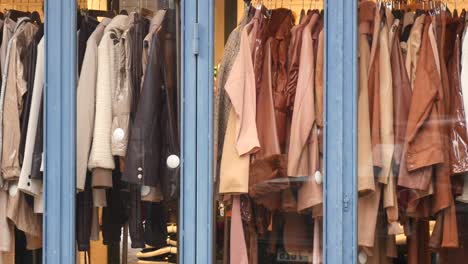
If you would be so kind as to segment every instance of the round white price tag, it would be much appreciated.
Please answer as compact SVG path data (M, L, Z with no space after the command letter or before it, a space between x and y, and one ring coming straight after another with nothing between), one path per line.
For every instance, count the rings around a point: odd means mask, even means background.
M125 135L125 133L123 129L122 128L118 128L114 130L113 135L113 139L116 141L120 141L124 139Z
M145 185L141 187L141 196L144 196L142 197L149 195L151 190L149 186L145 186Z
M323 180L322 173L320 171L316 171L314 175L314 176L316 183L320 185L321 183L322 185Z
M12 197L16 196L16 195L18 192L18 187L16 183L12 184L9 187L9 195Z
M360 251L358 256L359 262L361 264L366 264L367 262L368 257L366 253L362 251Z
M178 167L179 167L180 163L180 160L178 156L176 155L170 155L169 157L168 155L167 162L167 166L170 168L174 169Z

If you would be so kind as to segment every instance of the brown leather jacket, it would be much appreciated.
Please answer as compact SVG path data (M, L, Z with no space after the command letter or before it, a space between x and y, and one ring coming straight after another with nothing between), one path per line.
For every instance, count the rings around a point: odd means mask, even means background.
M290 33L294 20L290 11L285 9L274 9L269 20L258 16L259 12L254 16L257 33L253 52L254 66L257 94L257 103L256 120L258 136L261 148L255 155L254 160L250 167L249 188L250 196L256 198L257 203L261 204L270 209L279 209L280 203L280 191L289 187L289 182L286 175L287 160L283 148L286 141L286 106L284 98L286 98L287 62L290 37Z
M272 37L271 47L272 65L272 79L273 95L275 110L276 122L281 150L283 154L286 148L287 128L286 122L287 100L287 95L286 91L287 85L287 60L289 47L291 36L291 30L294 24L294 16L290 10L281 8L272 11L271 19L268 25L267 34Z
M428 17L425 22L423 35L415 82L408 121L402 159L398 181L398 185L413 189L424 190L428 190L430 181L432 180L432 165L443 163L444 159L443 147L441 130L439 121L441 116L440 111L436 104L437 100L441 98L442 94L441 87L441 78L438 71L435 58L429 37L429 26L432 20Z
M458 19L451 24L448 31L451 33L449 41L450 42L454 43L448 64L450 96L449 102L450 110L449 108L450 141L451 143L449 148L451 169L452 174L463 173L468 171L468 139L465 115L465 111L463 103L463 99L460 76L461 72L460 65L460 54L461 46L460 42L464 26L464 23L459 23ZM464 187L462 183L460 187Z
M412 94L411 85L405 67L405 63L399 43L399 37L395 37L392 47L391 65L392 67L393 91L394 91L393 97L394 111L394 134L395 138L394 159L394 165L398 168L401 162L403 146L405 139L408 117ZM401 27L398 28L396 36L398 36L401 29ZM397 168L396 172L398 172Z
M289 48L288 73L288 78L286 90L287 94L287 104L289 109L288 114L292 116L292 114L294 103L294 99L296 91L298 74L300 65L299 66L302 40L303 30L306 26L313 14L310 11L304 18L299 25L293 27L291 31L291 40Z

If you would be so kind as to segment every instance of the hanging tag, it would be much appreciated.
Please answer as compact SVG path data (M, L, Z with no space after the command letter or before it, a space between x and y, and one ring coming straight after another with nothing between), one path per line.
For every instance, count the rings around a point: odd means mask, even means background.
M219 208L219 213L221 217L224 217L225 215L225 208L223 203L220 203Z
M359 263L362 264L366 264L368 259L368 258L367 254L363 251L361 251L360 253L359 251L358 257Z

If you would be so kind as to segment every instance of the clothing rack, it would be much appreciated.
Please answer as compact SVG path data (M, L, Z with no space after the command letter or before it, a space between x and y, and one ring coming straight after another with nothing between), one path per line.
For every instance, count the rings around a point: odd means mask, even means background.
M175 4L175 0L158 0L157 3L158 10L159 9L165 9L167 10L171 9L175 9L176 5Z
M377 4L380 4L390 9L395 10L408 10L412 11L419 10L431 10L439 8L444 8L444 9L448 8L449 1L433 0L376 0ZM449 2L456 7L457 1Z
M109 11L103 10L97 10L92 9L88 10L83 10L84 12L93 17L107 17L111 18L115 16L116 15L114 11L112 10L107 10Z
M250 0L245 0L243 1L238 1L237 10L242 10L246 6L251 6L255 7L259 5L262 5L269 9L286 8L292 10L295 14L299 15L302 10L309 10L320 9L320 10L324 8L324 0L258 0L254 1Z
M10 10L5 10L5 15L12 19L16 21L18 18L23 17L30 17L31 15L31 13L13 9L8 9Z
M23 17L27 17L37 24L41 24L42 23L40 15L38 11L28 12L12 9L6 10L8 9L5 9L5 13L1 13L0 11L0 16L2 19L6 16L15 21L17 21L17 19Z

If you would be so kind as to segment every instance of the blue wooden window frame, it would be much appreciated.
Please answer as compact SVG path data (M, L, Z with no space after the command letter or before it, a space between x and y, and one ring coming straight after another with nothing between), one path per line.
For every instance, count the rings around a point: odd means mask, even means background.
M324 256L327 263L357 263L357 257L357 111L357 98L358 94L357 81L357 0L326 0L325 25L326 32L325 37L325 123L325 178L324 193L325 197L324 216Z
M182 164L179 235L181 240L179 254L180 263L213 263L213 189L212 180L213 114L213 12L214 0L181 0L182 39L181 43L182 123ZM325 243L324 256L327 263L356 263L357 239L357 190L356 177L357 155L356 151L357 131L357 1L341 0L327 0L325 20L326 25L325 48L326 82L325 97L326 132L325 141L325 167L326 175L324 184L325 206L324 237ZM43 263L75 263L75 121L76 53L76 0L45 0L46 27L45 136L45 181L44 246Z
M76 57L76 0L45 0L45 59L46 63L45 74L45 132L45 185L44 240L43 263L74 263L75 257L75 123Z
M181 126L181 143L182 165L180 202L179 235L181 242L179 249L179 259L180 263L194 263L197 256L196 242L196 227L197 203L196 197L197 183L197 146L196 142L197 132L197 100L196 96L197 92L197 76L198 68L196 54L196 36L197 30L195 26L197 22L197 1L193 1L181 0L181 27L182 36L181 43L182 59L181 70L182 83Z
M44 237L44 250L43 259L44 263L75 263L75 195L76 191L75 174L75 133L76 115L75 111L76 97L76 15L77 5L76 0L45 0L46 73L45 86L45 153L45 190ZM181 263L193 263L195 259L204 259L197 253L196 242L196 218L199 207L197 201L197 135L196 131L198 118L197 113L197 45L195 45L197 36L197 17L198 1L183 0L181 4L181 51L182 117L182 166L179 233L181 241L179 255Z
M324 239L325 243L324 256L326 263L357 263L357 184L356 180L357 166L357 17L357 1L341 0L326 0L325 7L325 65L326 69L325 78L325 125L325 157L324 206ZM200 30L200 53L198 54L197 81L197 152L197 251L198 257L196 263L212 263L213 245L213 221L214 209L212 205L212 194L213 188L211 163L213 142L212 138L213 58L213 0L199 0L198 18L197 23Z

